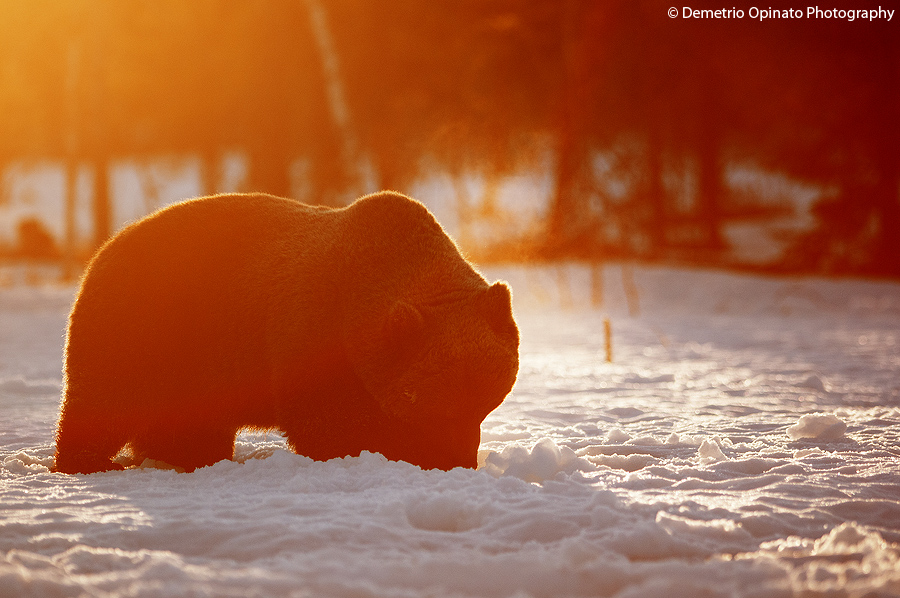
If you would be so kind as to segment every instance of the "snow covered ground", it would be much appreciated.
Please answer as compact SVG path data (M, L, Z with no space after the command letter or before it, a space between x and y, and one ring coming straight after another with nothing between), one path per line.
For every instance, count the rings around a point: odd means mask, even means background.
M522 338L520 376L511 397L483 423L480 470L426 471L369 454L322 463L289 453L278 434L240 435L234 460L186 474L151 467L83 476L48 473L60 385L61 349L71 289L0 289L0 596L468 596L515 597L608 596L900 596L900 284L763 278L690 270L638 268L633 272L640 302L628 308L619 265L603 269L602 305L592 308L589 269L574 265L563 267L489 269L486 275L511 281ZM613 362L606 363L603 319L611 321Z

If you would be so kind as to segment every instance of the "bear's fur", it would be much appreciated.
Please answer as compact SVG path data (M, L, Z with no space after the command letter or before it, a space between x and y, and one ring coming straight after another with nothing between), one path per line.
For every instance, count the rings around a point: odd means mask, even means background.
M513 386L518 368L518 331L512 315L509 288L503 283L488 284L461 255L456 246L422 204L398 193L384 192L363 197L347 208L319 208L263 194L234 194L205 197L169 206L125 228L102 247L90 263L69 318L65 354L65 386L56 438L55 471L88 473L122 467L111 460L127 445L137 460L148 457L190 470L233 457L235 433L242 428L281 429L293 451L320 460L372 451L427 468L475 467L482 419L502 402Z

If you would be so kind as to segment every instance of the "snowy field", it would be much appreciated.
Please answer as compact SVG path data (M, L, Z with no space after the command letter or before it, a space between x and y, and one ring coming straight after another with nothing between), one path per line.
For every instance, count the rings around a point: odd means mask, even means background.
M636 268L634 274L639 304L628 307L619 265L604 268L601 306L592 307L589 270L574 265L563 268L493 268L485 275L511 281L522 335L520 376L511 397L483 423L480 470L426 471L371 454L322 463L289 453L277 433L239 436L235 458L186 475L152 466L86 476L50 474L65 321L73 290L14 287L0 291L0 596L200 596L495 597L900 596L900 284L764 278L671 269ZM611 321L613 361L606 363L603 319Z

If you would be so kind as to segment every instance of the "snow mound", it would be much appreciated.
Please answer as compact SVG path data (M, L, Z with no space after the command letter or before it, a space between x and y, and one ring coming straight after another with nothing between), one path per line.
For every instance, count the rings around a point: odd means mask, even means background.
M618 428L613 428L608 434L608 442L614 444L627 442L627 441L631 440L631 436L622 430Z
M828 392L828 382L822 376L815 373L811 373L798 383L798 387L814 390L820 392Z
M798 422L786 430L788 435L792 440L805 439L828 440L836 440L842 438L847 428L847 424L833 414L807 414L802 416Z
M405 511L409 524L414 528L427 531L460 532L475 529L482 524L485 509L483 505L475 503L462 491L449 491L431 495L424 493L407 502Z
M578 470L589 470L594 468L591 464L577 455L573 450L564 446L559 448L551 439L545 438L538 441L530 451L518 444L508 445L500 453L493 451L488 454L485 460L484 470L496 477L505 476L513 476L529 482L540 483L554 478L561 473L570 474Z
M761 547L761 553L769 553L782 559L786 557L797 563L797 567L788 572L794 595L836 596L896 596L900 591L900 552L895 545L887 543L880 534L855 523L848 522L835 527L827 534L815 540L804 538L792 537L765 543Z
M36 451L21 450L13 454L2 459L2 469L12 473L22 474L37 473L45 473L49 471L53 464L54 459L52 455L44 454L35 454Z
M702 442L698 450L698 455L700 458L700 462L705 465L728 460L728 458L722 451L718 443L712 440L707 439Z
M649 455L636 453L627 455L614 454L608 455L601 454L587 457L590 462L596 465L631 472L637 471L651 465L658 463L659 460Z

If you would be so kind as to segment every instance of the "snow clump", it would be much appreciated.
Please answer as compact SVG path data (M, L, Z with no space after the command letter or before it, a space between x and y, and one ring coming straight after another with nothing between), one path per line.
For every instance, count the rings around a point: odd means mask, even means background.
M559 473L566 473L570 474L577 470L590 470L594 467L587 461L581 458L571 449L565 446L559 447L551 439L545 438L538 441L530 451L522 446L515 444L507 446L500 453L493 451L488 454L485 460L484 470L496 477L505 476L513 476L528 482L539 483L555 478Z
M788 435L792 440L805 439L828 440L836 440L842 438L847 428L847 424L833 414L807 414L802 416L798 422L786 429Z

